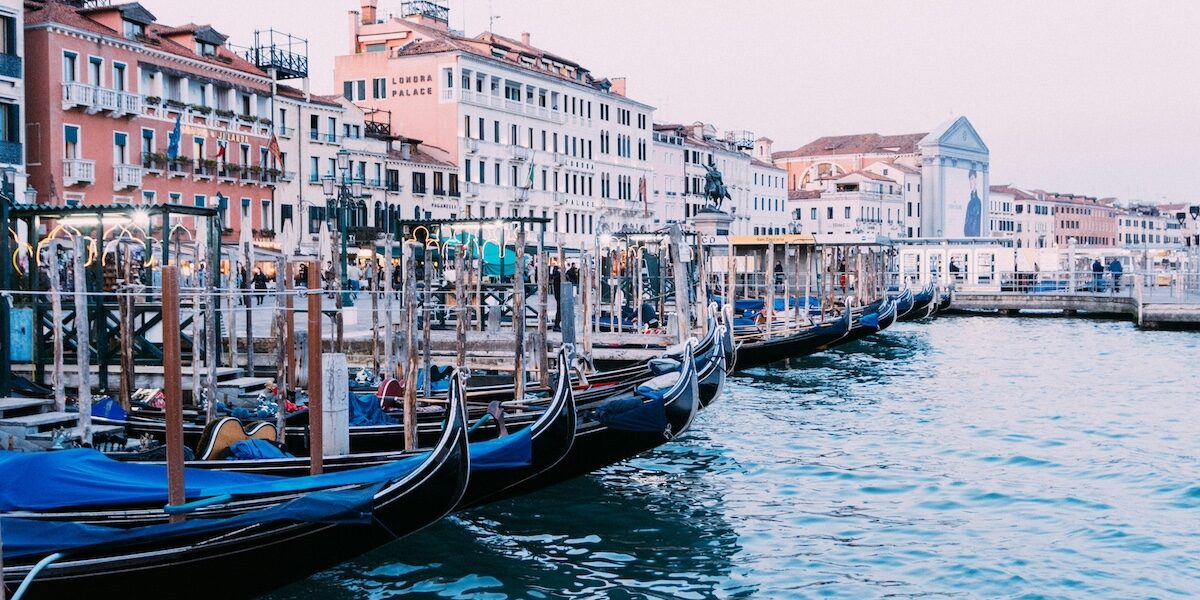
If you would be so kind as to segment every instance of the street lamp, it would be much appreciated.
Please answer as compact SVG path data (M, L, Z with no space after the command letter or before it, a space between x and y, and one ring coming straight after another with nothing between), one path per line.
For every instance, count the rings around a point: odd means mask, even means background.
M0 340L4 341L0 350L0 397L8 397L10 393L10 349L7 344L11 338L9 293L11 289L10 282L10 223L9 210L14 198L16 168L7 165L2 171L2 185L0 185Z
M327 219L332 221L336 217L335 231L340 237L340 244L334 244L335 251L339 251L340 256L333 259L334 268L338 269L337 277L341 291L337 296L338 300L337 307L354 306L349 292L347 260L348 262L348 213L351 203L362 196L364 183L361 179L352 178L349 151L343 149L338 152L336 160L337 173L323 178L322 183L327 202Z

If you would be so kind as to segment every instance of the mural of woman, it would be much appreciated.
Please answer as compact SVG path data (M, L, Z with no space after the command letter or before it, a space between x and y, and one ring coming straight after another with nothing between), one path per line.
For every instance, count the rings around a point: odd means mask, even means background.
M975 169L970 169L968 176L970 187L970 198L967 205L963 233L965 237L977 237L981 235L982 204L978 193L977 178L977 173Z

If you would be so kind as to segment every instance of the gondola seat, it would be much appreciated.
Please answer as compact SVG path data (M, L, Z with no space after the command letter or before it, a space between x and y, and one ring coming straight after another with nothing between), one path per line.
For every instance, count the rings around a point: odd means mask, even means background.
M682 375L680 371L659 375L643 383L636 388L636 393L652 399L663 399L666 393L678 382Z
M660 375L680 370L682 363L674 358L664 357L652 359L648 363L648 367L651 372L656 375Z

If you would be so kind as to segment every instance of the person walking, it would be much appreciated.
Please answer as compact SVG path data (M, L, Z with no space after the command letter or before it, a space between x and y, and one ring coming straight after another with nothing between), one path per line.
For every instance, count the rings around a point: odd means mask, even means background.
M1113 294L1120 293L1120 280L1123 274L1123 268L1120 262L1117 258L1112 258L1108 266L1108 270L1112 275Z
M556 306L556 312L554 321L552 327L553 331L561 331L562 303L561 295L562 273L560 266L555 261L551 266L549 281L550 290L554 297Z
M256 292L257 305L262 305L263 303L268 282L267 278L260 268L256 268L254 271L251 282Z
M1092 291L1097 292L1101 291L1104 269L1104 267L1099 258L1096 258L1092 264L1093 282Z

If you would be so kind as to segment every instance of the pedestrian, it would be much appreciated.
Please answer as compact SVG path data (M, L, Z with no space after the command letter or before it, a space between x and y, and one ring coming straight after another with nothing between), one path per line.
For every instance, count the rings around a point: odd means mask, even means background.
M254 288L257 292L255 295L257 299L257 305L262 305L267 287L268 280L264 272L259 268L255 268L251 281Z
M1092 264L1093 282L1092 290L1095 292L1101 291L1104 269L1104 267L1099 258L1096 258Z
M577 287L579 283L579 269L576 263L571 263L571 264L566 273L567 281L571 283Z
M549 283L551 292L555 298L556 310L555 318L552 327L553 331L561 331L562 304L561 293L562 277L562 273L559 265L555 261L551 266Z
M783 284L785 279L784 274L784 270L781 263L777 262L774 268L774 276L775 284L778 286Z
M1123 268L1120 262L1117 258L1112 258L1108 266L1108 269L1112 276L1113 294L1120 293L1120 280L1123 274Z
M348 284L352 293L352 298L357 300L358 292L361 288L360 275L360 270L356 261L348 262L347 271L347 276Z

